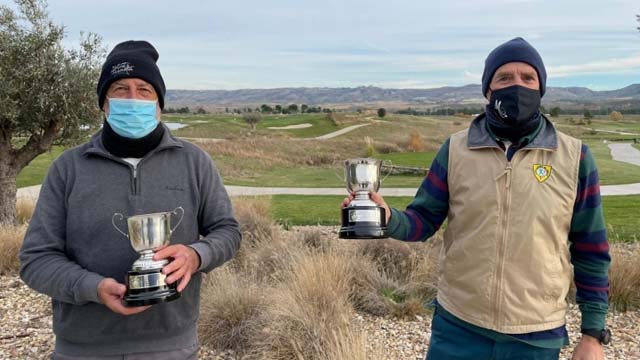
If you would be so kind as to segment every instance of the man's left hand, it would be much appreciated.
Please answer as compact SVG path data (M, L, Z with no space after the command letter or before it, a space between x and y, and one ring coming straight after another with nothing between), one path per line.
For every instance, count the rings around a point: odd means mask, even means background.
M197 253L193 248L180 244L176 244L162 248L156 252L153 258L155 260L159 260L168 258L172 258L171 262L162 269L162 273L167 275L166 282L170 284L181 279L176 291L182 292L186 287L190 280L192 275L198 270L200 259Z
M573 353L572 360L604 360L604 353L603 348L599 341L595 338L587 335L582 335L581 340L575 348Z

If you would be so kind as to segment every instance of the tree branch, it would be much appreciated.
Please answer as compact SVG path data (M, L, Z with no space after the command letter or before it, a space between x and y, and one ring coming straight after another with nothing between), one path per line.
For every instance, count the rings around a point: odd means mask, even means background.
M13 164L15 166L20 170L29 164L29 162L39 155L50 149L57 136L63 121L55 119L57 120L50 120L41 135L34 132L29 138L29 139L25 145L18 149L14 149L12 154L14 159Z

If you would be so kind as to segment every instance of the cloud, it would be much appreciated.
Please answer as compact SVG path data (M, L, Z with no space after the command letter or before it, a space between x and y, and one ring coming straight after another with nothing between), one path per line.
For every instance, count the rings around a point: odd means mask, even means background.
M601 61L596 61L582 64L572 65L548 66L547 71L551 77L564 77L578 75L626 72L640 69L640 54L636 54L626 58L614 58Z
M465 70L464 73L464 78L475 83L481 82L482 74L474 73L467 70Z

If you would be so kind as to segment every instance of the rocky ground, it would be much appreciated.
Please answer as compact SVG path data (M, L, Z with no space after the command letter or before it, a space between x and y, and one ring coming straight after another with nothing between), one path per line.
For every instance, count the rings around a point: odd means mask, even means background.
M16 275L0 276L0 359L48 359L52 351L54 339L51 329L51 315L49 298L30 290ZM356 314L352 320L366 331L368 344L371 348L384 349L390 359L424 359L430 334L430 317L417 317L410 321L394 320ZM640 312L611 313L607 323L614 333L613 343L605 348L607 359L640 359ZM561 359L570 359L571 348L579 338L579 310L573 305L569 311L568 324L572 345L563 350ZM202 359L236 359L234 355L227 352L221 353L203 346L200 353Z

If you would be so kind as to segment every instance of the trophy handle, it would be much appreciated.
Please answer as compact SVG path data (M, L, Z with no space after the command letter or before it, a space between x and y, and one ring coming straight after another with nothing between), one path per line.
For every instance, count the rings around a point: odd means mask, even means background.
M385 176L380 182L383 183L392 172L393 170L394 169L390 168L389 167L388 172ZM383 164L392 165L392 161L390 160L385 160L384 159Z
M342 176L340 175L336 166L342 164L342 162L334 161L332 165L332 169L336 178L342 182L346 181L344 164L342 167Z
M115 218L117 217L121 218L118 220L123 220L124 218L123 214L119 213L114 213L114 214L112 217L112 223L115 229L126 237L129 238L129 236L125 233L116 225Z
M171 229L171 233L173 233L175 230L180 224L183 219L185 213L183 208L179 206L180 207L175 208L171 213L177 215L177 212L180 211L181 213L181 214L180 218L175 226Z

